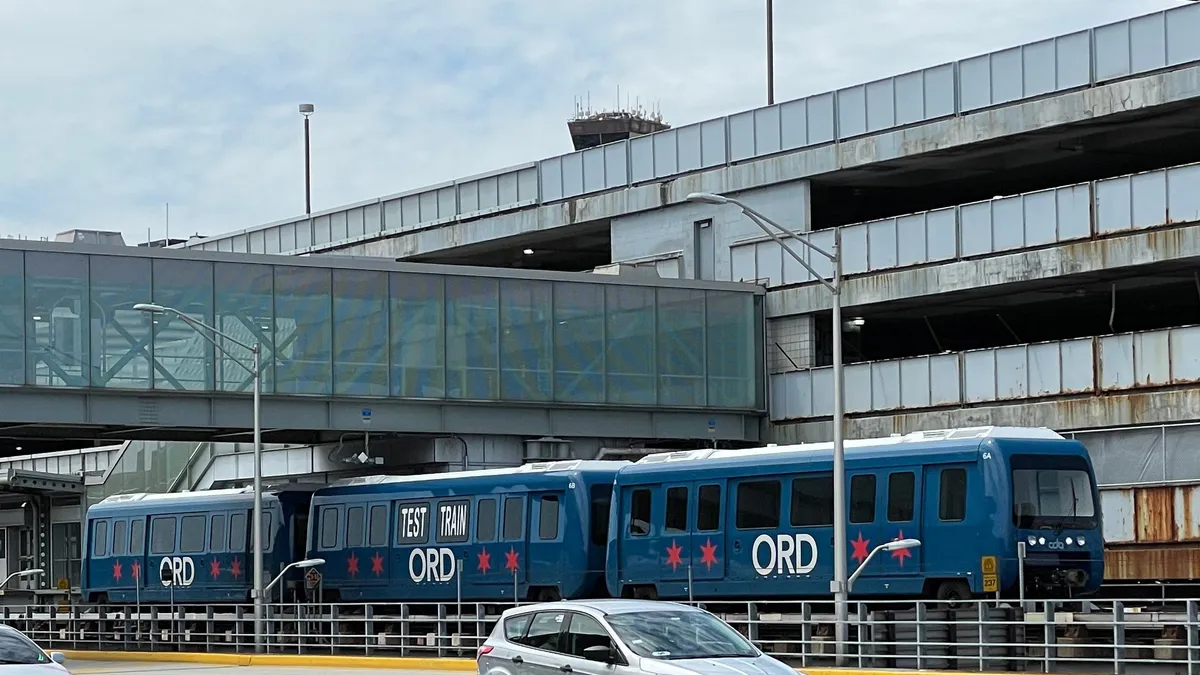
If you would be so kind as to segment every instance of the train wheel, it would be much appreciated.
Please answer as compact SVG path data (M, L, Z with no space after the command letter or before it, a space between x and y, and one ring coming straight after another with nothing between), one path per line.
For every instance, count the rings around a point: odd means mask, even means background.
M944 601L953 606L959 604L964 601L970 600L972 596L968 585L965 581L959 580L952 580L940 582L937 588L936 597L939 601Z

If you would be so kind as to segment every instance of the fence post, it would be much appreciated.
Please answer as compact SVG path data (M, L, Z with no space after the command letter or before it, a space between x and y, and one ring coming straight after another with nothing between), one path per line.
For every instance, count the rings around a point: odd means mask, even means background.
M1126 659L1127 655L1125 625L1125 615L1124 604L1120 601L1114 601L1113 606L1113 638L1114 658L1113 671L1115 675L1124 675L1126 668Z

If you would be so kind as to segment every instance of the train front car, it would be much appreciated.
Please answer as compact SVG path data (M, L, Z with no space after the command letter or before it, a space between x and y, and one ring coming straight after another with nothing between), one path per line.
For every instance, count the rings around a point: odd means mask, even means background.
M346 480L322 489L314 495L308 537L308 557L323 559L321 590L323 601L394 602L501 601L591 597L604 592L603 567L613 477L624 461L569 460L528 464L512 468L404 476L375 476Z
M1002 511L998 511L995 525L997 536L1003 535L1006 543L1000 563L1004 595L1017 595L1023 577L1026 596L1058 598L1089 595L1099 590L1105 576L1100 498L1091 461L1083 444L1047 430L1034 430L1040 433L1023 436L1016 434L988 439L981 447L982 464L990 482L1007 487Z

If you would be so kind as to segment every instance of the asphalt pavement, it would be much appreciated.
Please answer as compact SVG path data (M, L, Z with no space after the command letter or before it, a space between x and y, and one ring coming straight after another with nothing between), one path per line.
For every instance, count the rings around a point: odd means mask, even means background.
M125 674L204 675L274 675L312 675L324 671L327 675L329 668L276 667L194 664L157 662L129 662L70 660L64 665L75 675L121 675ZM363 673L401 675L447 675L447 671L386 669L368 669L348 668L342 671L345 675L352 675L360 669Z

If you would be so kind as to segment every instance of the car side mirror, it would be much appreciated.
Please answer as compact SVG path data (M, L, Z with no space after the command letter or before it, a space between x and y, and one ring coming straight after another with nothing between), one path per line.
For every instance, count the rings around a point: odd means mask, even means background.
M64 664L67 660L66 655L62 652L55 651L50 653L50 657L52 661L60 665Z
M605 645L596 645L584 649L583 654L586 659L591 661L605 663L612 663L615 661L614 654L610 647Z

